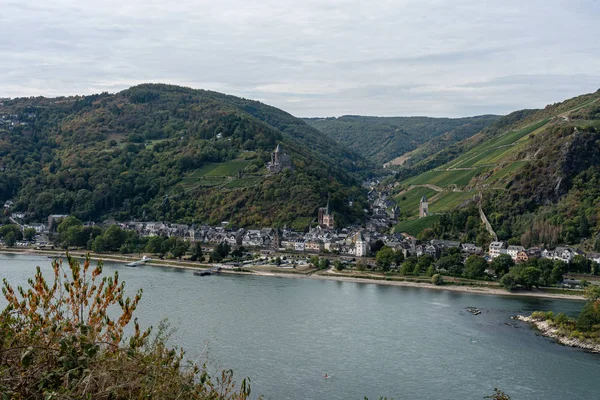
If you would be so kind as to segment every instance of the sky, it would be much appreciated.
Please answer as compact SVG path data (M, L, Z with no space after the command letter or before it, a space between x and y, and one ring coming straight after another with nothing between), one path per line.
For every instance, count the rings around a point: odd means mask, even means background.
M392 116L419 115L457 117L492 113L505 114L522 108L535 108L600 89L600 0L369 0L209 0L0 0L0 97L51 96L116 92L140 83L161 82L217 91L261 101L287 111L298 117L337 116L349 114Z

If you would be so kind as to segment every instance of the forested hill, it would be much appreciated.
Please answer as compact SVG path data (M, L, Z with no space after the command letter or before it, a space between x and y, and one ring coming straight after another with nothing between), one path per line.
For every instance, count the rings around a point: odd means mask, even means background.
M401 117L342 116L338 118L334 117L326 118L305 118L304 121L331 137L341 144L346 146L380 165L391 161L401 163L403 159L396 159L415 149L420 145L444 134L443 145L451 144L469 137L475 134L500 117L493 115L485 115L475 117L457 118Z
M324 205L329 195L337 220L341 223L359 220L366 198L359 187L361 176L370 165L364 159L291 115L261 103L213 92L159 84L144 84L113 94L51 98L36 97L0 100L0 201L13 200L17 211L24 211L41 220L53 213L69 213L85 220L100 220L104 218L178 221L188 223L218 223L227 220L234 226L274 226L286 224L302 229L314 218L318 207ZM266 164L278 143L291 157L295 169L268 175ZM355 199L351 209L348 198Z
M482 194L482 208L499 239L526 246L543 246L552 248L559 244L580 245L586 250L600 250L600 91L547 106L538 110L521 110L504 117L475 136L447 148L400 172L395 192L405 220L397 229L402 230L418 223L420 230L430 227L436 236L461 238L466 241L488 242L491 238L480 223L476 202ZM409 220L418 216L418 200L423 196L428 197L431 216L414 222Z

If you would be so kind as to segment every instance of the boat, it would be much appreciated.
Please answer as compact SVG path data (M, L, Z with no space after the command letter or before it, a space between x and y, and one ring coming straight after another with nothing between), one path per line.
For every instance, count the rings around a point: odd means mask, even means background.
M152 259L146 256L143 256L140 260L132 262L125 264L125 266L130 267L136 267L152 260Z

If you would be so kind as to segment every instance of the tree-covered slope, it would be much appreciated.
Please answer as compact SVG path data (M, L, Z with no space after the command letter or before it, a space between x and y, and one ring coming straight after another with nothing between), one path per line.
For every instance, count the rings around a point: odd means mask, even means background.
M443 150L400 172L400 183L397 188L399 200L412 198L411 192L424 187L435 187L436 193L429 197L431 213L444 213L461 208L482 194L482 207L499 238L528 246L537 245L555 246L559 243L577 244L582 240L597 237L600 227L598 218L600 206L600 193L597 188L600 181L600 91L548 106L541 110L524 110L510 114L471 138ZM418 214L418 203L404 206L404 219ZM438 226L438 232L448 231L448 227Z
M143 84L118 93L48 99L44 97L3 100L0 104L0 165L4 170L0 176L0 200L13 199L17 210L28 212L39 220L52 213L71 213L83 219L98 220L110 216L122 219L163 220L214 224L226 220L237 226L284 225L306 226L329 196L340 223L354 221L361 217L364 197L359 187L360 175L368 165L365 160L289 114L258 102L212 92L159 84ZM268 174L265 166L278 143L291 155L295 169L277 174ZM355 199L353 209L348 206L348 197Z
M304 121L336 140L337 142L354 150L363 156L379 164L391 162L401 164L404 160L401 156L415 149L420 145L444 134L444 139L439 143L453 143L471 136L482 130L486 126L497 120L500 116L486 115L477 117L457 118L401 117L344 116L337 118L305 118Z

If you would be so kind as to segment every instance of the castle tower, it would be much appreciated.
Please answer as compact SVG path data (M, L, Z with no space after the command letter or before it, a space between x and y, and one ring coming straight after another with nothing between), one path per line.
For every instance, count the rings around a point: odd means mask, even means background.
M427 196L423 196L420 201L419 210L419 217L421 218L425 217L429 214L428 207L428 199L425 197Z

